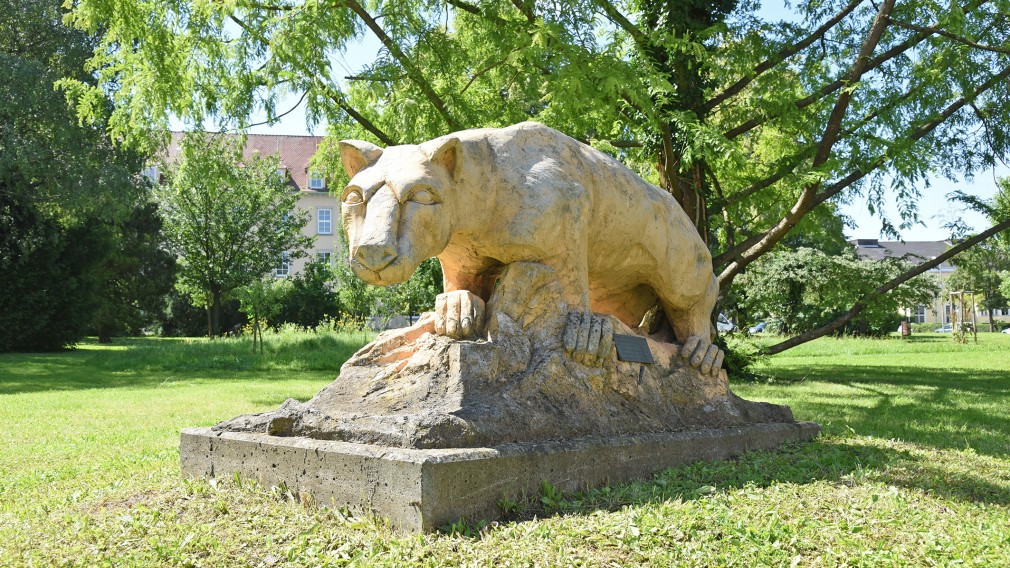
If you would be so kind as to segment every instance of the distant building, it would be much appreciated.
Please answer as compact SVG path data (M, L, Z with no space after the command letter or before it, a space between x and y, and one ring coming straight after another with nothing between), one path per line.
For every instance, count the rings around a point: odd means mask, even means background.
M325 178L321 172L311 171L309 164L323 138L315 136L261 135L249 134L243 154L245 158L255 155L267 156L278 155L281 165L278 174L286 178L294 191L298 191L299 197L296 207L307 212L309 220L301 233L314 238L314 245L307 251L307 256L299 259L280 258L274 272L275 277L286 277L301 272L309 260L317 259L332 262L340 252L339 224L340 206L338 198L330 194ZM166 155L166 161L171 164L178 156L182 133L174 133ZM160 173L155 165L143 172L154 181L160 181Z
M944 253L952 245L947 241L879 241L875 239L856 239L848 242L854 244L857 255L861 258L876 260L887 258L903 259L915 264L931 260ZM947 261L927 272L936 277L942 290L931 305L922 305L907 307L904 314L911 323L946 323L950 321L950 303L946 283L954 269Z

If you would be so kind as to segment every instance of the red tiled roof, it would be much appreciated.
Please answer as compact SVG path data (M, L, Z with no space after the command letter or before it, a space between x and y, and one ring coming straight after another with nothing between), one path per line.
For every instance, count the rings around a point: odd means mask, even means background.
M247 136L247 143L243 153L244 157L249 157L256 154L264 156L278 155L282 164L286 168L292 184L300 191L318 191L325 192L326 188L319 190L313 190L309 188L309 162L324 137L314 136L274 135L251 134ZM173 132L171 142L166 153L166 161L170 163L176 159L179 153L179 143L183 134L179 132Z

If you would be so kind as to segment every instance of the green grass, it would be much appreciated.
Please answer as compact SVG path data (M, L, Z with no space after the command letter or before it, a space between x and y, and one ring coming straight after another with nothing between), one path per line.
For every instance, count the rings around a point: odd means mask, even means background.
M910 340L819 340L771 358L758 367L768 380L733 385L742 397L790 404L798 419L819 421L826 434L810 443L748 454L734 461L696 464L663 472L651 480L564 495L550 488L522 503L502 503L512 520L484 526L458 524L453 532L409 537L393 533L381 522L307 504L283 490L258 487L242 480L188 481L178 475L178 431L187 426L208 425L237 414L271 409L289 397L306 400L335 376L343 360L368 337L292 334L267 338L267 355L253 355L247 341L136 339L109 346L86 343L77 352L0 357L0 565L229 566L406 565L546 566L559 565L615 566L634 565L756 566L1009 565L1010 555L1010 336L984 334L977 345L954 345L948 336L917 336Z

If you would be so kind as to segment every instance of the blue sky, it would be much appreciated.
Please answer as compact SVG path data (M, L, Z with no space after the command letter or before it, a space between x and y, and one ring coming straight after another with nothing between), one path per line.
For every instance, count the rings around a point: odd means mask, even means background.
M973 179L961 179L953 181L937 176L930 179L928 189L924 183L920 189L922 197L919 203L920 222L914 226L901 230L901 239L906 240L942 240L948 238L948 232L942 226L952 219L962 218L969 225L979 230L988 226L987 220L981 215L963 209L948 202L945 196L956 189L983 198L991 197L996 192L996 178L1010 176L1010 168L999 166L993 170L978 172ZM852 220L855 226L845 232L849 238L878 238L890 240L879 233L882 225L880 217L870 213L866 199L858 196L841 208L841 212ZM352 74L377 55L380 45L377 39L369 35L360 43L350 46L344 56L338 59L335 69L342 74ZM254 127L250 132L266 134L311 134L322 135L326 133L325 125L317 126L311 131L307 128L303 108L298 108L275 125ZM795 19L794 13L780 0L767 0L762 6L760 13L768 19ZM890 204L883 212L895 225L899 219L894 199L887 199ZM290 107L280 104L277 109L284 110ZM292 99L286 104L294 104L296 99ZM263 118L254 118L252 122L257 122Z

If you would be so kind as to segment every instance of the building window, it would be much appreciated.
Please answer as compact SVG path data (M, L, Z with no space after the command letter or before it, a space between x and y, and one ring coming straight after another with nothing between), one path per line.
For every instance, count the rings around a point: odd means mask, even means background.
M160 181L160 173L158 167L153 165L147 167L142 170L141 175L149 180L153 184L158 184Z
M317 251L316 256L318 262L327 265L331 265L332 255L330 251Z
M917 305L913 310L913 314L912 323L926 323L926 305Z
M284 277L288 277L290 274L290 254L287 252L283 252L281 255L280 262L275 271L274 275L279 278Z
M324 235L328 235L332 234L332 208L318 208L316 212L317 216L317 234Z
M315 190L321 190L325 189L325 178L322 173L315 171L310 171L309 180L309 188Z
M275 173L279 180L286 183L288 180L287 168L281 167L276 169Z

